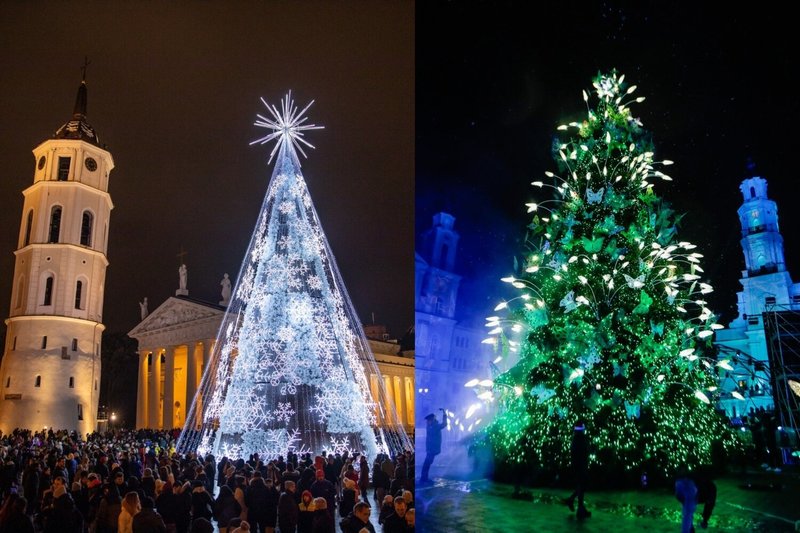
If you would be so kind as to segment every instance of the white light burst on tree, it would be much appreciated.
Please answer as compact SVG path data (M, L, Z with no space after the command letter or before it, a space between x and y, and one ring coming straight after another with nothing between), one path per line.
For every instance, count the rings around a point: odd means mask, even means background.
M304 131L323 128L307 122L305 114L311 103L300 111L288 94L281 102L280 110L262 99L273 118L258 115L256 125L273 131L250 144L277 142L270 155L270 164L277 153L275 168L219 334L178 445L178 450L248 458L254 452L267 459L290 453L319 453L325 450L360 451L372 460L379 451L394 453L413 447L384 388L383 380L344 285L307 188L296 152L306 155L301 146L314 147L303 138Z

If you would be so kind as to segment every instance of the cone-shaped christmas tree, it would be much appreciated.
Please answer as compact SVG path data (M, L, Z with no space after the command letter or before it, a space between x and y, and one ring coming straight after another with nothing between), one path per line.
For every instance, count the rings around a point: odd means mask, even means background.
M496 311L507 309L508 315L488 317L491 337L484 342L496 344L509 358L509 370L496 376L490 388L478 386L482 399L490 395L498 402L499 414L488 431L500 461L556 470L568 466L574 424L584 420L592 452L589 464L610 474L670 474L680 465L691 467L712 462L712 450L733 446L732 434L712 404L719 368L729 368L728 362L715 360L710 349L715 321L703 298L713 288L701 280L700 255L692 244L675 238L679 217L654 194L652 180L671 180L660 169L672 161L656 161L648 135L629 106L645 99L632 96L636 86L625 88L623 77L614 73L596 77L594 96L584 92L588 118L557 128L565 134L554 147L560 171L546 173L548 180L532 182L535 187L553 192L554 198L527 204L532 217L526 247L517 275L503 279L518 291L518 296L497 306Z
M303 131L320 127L306 124L305 109L299 112L288 95L282 102L282 110L265 103L273 118L260 117L256 124L274 131L255 143L277 141L269 160L278 155L267 193L210 361L192 405L178 445L179 451L211 452L231 458L248 457L256 452L264 460L289 453L357 451L372 458L380 451L393 453L413 447L388 400L372 353L341 278L302 175L296 149L303 153L302 145L312 147L303 137Z

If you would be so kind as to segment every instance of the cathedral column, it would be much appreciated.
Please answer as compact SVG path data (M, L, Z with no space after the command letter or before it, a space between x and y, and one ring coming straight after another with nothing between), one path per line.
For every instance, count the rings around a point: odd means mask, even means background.
M393 410L396 411L395 406L395 402L394 397L392 391L392 383L390 377L386 375L383 376L385 390L386 394L386 402L385 409L387 410L387 414Z
M147 385L148 373L147 362L149 350L143 349L139 349L139 367L138 378L137 397L136 428L142 428L147 427Z
M165 353L165 361L166 365L164 387L163 420L163 428L168 430L173 428L175 424L174 415L174 386L175 364L174 358L175 346L167 346Z
M204 372L208 365L211 355L213 349L214 339L207 339L203 341L202 364L202 372L200 375L201 379Z
M160 392L161 358L160 351L152 351L150 370L149 393L149 404L148 409L149 413L148 422L148 428L157 429L161 428L160 411Z
M188 417L188 413L193 401L196 390L197 376L197 363L195 354L196 350L196 343L192 342L187 343L187 353L186 394L186 405L185 410Z
M397 406L397 416L398 422L401 426L405 426L405 421L404 421L406 410L406 403L405 390L402 378L397 376L393 376L393 380L395 399Z

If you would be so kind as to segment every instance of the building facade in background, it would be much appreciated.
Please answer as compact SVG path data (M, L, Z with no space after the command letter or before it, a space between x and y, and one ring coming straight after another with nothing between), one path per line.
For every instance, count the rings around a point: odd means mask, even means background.
M475 429L474 423L487 417L480 413L468 418L466 414L472 404L478 403L472 389L466 388L464 384L477 376L488 376L491 358L491 348L481 342L485 336L485 330L468 317L459 316L457 305L461 276L455 273L459 235L454 229L455 217L441 211L433 217L433 226L421 236L415 259L415 345L417 401L416 418L418 447L426 424L425 417L433 412L441 421L441 408L452 413L452 438Z
M187 413L214 348L219 328L225 313L224 298L220 305L190 298L188 289L184 286L176 290L176 296L168 298L127 334L139 342L139 359L136 428L183 428ZM413 436L415 412L414 403L414 350L402 350L399 342L390 338L384 326L372 325L363 327L381 374L377 376L370 373L367 377L375 395L377 380L382 379L394 407L408 434Z
M737 293L738 316L727 328L716 333L716 343L720 350L719 359L728 359L734 368L722 383L720 404L731 417L746 415L753 409L763 408L769 411L774 406L769 373L780 369L771 368L764 325L764 313L775 310L800 310L800 284L793 282L785 264L783 238L779 230L777 204L767 196L767 181L756 176L744 180L740 186L744 201L738 212L741 229L741 243L744 255L745 265L740 281L743 290Z
M110 213L113 206L108 190L109 175L114 166L112 155L99 141L95 130L87 121L87 88L84 80L79 87L72 118L33 151L35 164L33 184L23 191L23 208L15 264L5 349L0 372L3 393L0 397L0 429L6 433L17 427L37 429L46 428L75 430L83 434L95 431L101 374L101 347L103 304Z

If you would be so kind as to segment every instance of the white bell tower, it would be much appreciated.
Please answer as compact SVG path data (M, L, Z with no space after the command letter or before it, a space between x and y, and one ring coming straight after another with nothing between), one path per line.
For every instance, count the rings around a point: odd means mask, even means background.
M17 427L36 429L46 428L76 430L83 435L95 431L101 372L101 336L104 329L102 318L109 219L113 206L108 190L109 173L115 167L112 156L99 141L93 127L86 121L87 93L85 78L79 87L72 118L33 150L35 167L32 186L25 188L18 244L15 253L15 265L5 348L0 373L0 428L5 434Z

